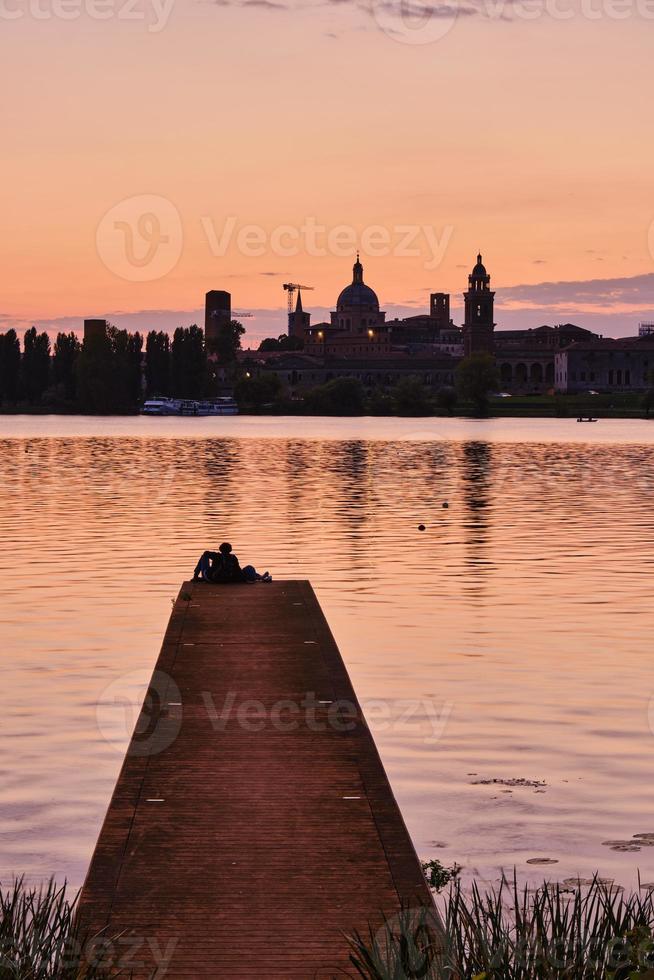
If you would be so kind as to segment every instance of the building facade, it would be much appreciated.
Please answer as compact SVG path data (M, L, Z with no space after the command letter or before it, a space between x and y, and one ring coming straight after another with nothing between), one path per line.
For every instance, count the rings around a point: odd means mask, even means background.
M495 356L502 390L516 394L533 394L552 392L555 386L555 359L557 351L575 342L586 342L599 339L596 334L572 324L545 326L525 330L495 331Z
M336 310L331 313L329 323L325 322L314 325L307 324L304 334L305 350L317 356L334 356L338 357L355 356L361 358L376 357L391 353L389 328L386 323L386 314L381 310L377 294L364 282L362 265L358 254L353 269L352 282L341 291L337 299Z
M572 394L592 391L603 392L620 392L643 391L654 385L654 337L646 334L641 337L627 338L623 340L605 339L583 342L576 342L556 353L555 368L555 387L558 392Z
M627 391L644 389L654 382L654 327L642 323L639 337L611 341L571 323L518 330L497 330L494 318L495 293L491 288L491 280L480 254L469 276L464 299L464 324L458 328L450 317L450 295L442 292L430 293L429 312L388 321L375 291L365 282L363 268L358 253L350 282L341 291L329 321L311 324L310 314L303 310L299 290L295 312L288 323L290 332L303 340L303 351L291 354L278 353L256 358L257 370L270 370L295 392L338 377L356 377L367 387L390 387L409 375L434 388L454 385L457 366L463 357L482 352L495 357L501 391L516 395L587 391Z
M388 321L380 306L377 293L364 282L363 267L357 254L352 281L339 294L335 309L330 316L330 321L306 326L304 337L304 348L306 352L317 356L371 358L397 357L406 354L419 357L442 356L460 357L463 353L462 331L454 325L450 317L450 296L445 293L431 293L429 313Z
M338 378L356 378L368 389L389 389L405 378L415 378L428 387L436 389L454 386L456 363L450 356L436 357L396 357L374 359L350 357L325 358L300 352L287 352L267 359L259 365L259 371L276 375L292 396L301 394L306 390Z

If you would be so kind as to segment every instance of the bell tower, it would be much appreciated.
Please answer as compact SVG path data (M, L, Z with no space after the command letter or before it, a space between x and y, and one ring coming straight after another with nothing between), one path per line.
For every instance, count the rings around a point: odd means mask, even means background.
M482 262L482 255L478 254L477 263L468 278L468 290L464 293L465 317L463 328L464 352L466 356L479 351L494 352L494 298L495 294L490 288L490 278Z
M301 289L298 288L295 311L289 315L289 335L304 341L305 337L305 332L310 326L310 321L311 315L303 311L301 296Z

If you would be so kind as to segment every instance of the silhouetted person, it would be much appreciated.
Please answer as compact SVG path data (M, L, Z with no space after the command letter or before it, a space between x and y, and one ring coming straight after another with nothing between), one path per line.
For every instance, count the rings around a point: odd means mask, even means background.
M220 546L218 552L205 551L200 558L194 571L193 581L204 581L221 584L263 581L268 582L273 580L267 570L263 575L259 574L253 566L249 565L241 568L237 556L233 553L231 543L224 542Z

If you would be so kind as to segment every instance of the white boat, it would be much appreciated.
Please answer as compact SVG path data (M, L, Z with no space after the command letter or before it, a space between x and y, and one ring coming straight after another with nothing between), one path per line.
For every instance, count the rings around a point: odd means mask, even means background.
M146 400L142 410L142 414L154 416L162 416L175 415L179 414L179 401L168 397L157 397Z
M237 404L232 397L223 397L209 400L177 399L166 397L159 397L146 400L141 413L150 416L174 416L197 417L232 415L237 415L239 412Z
M226 415L235 415L239 414L238 406L235 400L230 397L223 397L208 401L201 401L197 402L197 415L203 416Z

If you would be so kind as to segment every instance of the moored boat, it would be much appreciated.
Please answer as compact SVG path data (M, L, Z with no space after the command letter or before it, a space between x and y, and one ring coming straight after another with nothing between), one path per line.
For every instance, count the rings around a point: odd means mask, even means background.
M214 399L199 400L191 399L176 399L168 397L156 397L145 401L141 414L152 416L171 416L200 417L230 415L237 415L239 412L237 402L232 397L222 397Z
M179 414L179 402L173 398L167 397L155 397L145 401L142 411L142 414L154 416L166 416Z

